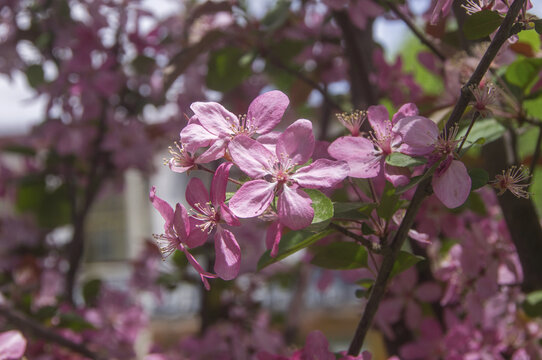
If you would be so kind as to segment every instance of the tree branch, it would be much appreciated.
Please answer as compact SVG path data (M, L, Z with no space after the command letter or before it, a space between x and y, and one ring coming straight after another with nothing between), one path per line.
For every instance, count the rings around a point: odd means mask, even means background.
M402 13L398 7L393 3L389 1L383 1L373 0L378 4L387 6L398 18L402 20L420 41L422 43L427 47L442 61L446 61L446 56L426 37L406 15Z
M379 305L385 293L386 287L395 261L400 250L415 219L417 213L424 198L431 193L430 190L431 176L420 183L414 195L402 221L390 244L390 251L384 258L376 280L371 292L363 314L359 323L348 351L349 355L358 356L367 333L371 325ZM516 0L510 8L497 33L468 82L462 89L460 97L449 118L443 131L447 131L453 126L459 122L470 100L471 95L470 86L479 84L499 50L510 35L514 23L525 0Z
M25 334L34 336L50 343L53 343L77 353L87 357L88 358L97 360L102 358L90 350L86 346L74 342L62 336L54 331L54 329L48 328L30 319L23 314L5 305L0 305L0 315Z
M339 225L334 223L330 223L330 227L336 230L344 235L349 237L355 240L372 252L379 254L382 253L382 249L379 244L374 243L368 240L364 237L354 233Z

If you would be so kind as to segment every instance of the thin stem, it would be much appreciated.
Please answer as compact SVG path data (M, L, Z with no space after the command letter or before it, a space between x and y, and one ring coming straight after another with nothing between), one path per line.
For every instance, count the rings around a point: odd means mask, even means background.
M532 177L537 164L540 157L542 141L542 126L539 125L539 132L536 145L533 156L529 173Z
M420 41L426 46L442 61L446 61L446 56L426 37L406 15L402 13L398 7L392 2L388 1L384 1L380 2L377 0L373 0L378 4L387 6L397 17L401 19Z
M381 253L382 251L379 244L376 244L368 240L364 237L360 235L354 233L339 225L335 223L330 223L330 227L347 236L355 240L368 249L376 253Z
M373 286L364 311L356 330L348 351L348 355L358 356L367 333L371 325L379 305L385 293L388 280L399 252L406 238L424 198L430 194L431 176L420 183L407 209L405 216L393 238L387 253L384 257L376 280ZM514 22L525 0L515 0L476 69L467 83L462 89L460 97L449 118L443 131L447 131L459 122L469 102L471 95L470 88L473 84L478 85L498 52L511 33Z
M0 316L4 317L7 321L23 332L27 336L33 336L41 339L48 343L52 343L60 346L91 359L103 359L90 350L83 344L76 343L69 339L55 332L54 329L46 327L14 309L11 308L4 304L0 306Z
M466 133L463 138L461 143L457 151L457 153L460 153L463 146L475 122L480 115L480 114L477 110L473 115L473 116L470 123Z
M205 171L214 175L215 173L215 172L199 164L198 165L197 169L199 169ZM228 176L228 181L229 181L240 186L241 186L243 185L244 184L236 180L229 177Z

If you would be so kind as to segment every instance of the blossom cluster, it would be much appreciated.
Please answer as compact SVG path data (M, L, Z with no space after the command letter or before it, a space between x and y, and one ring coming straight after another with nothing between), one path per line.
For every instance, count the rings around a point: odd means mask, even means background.
M192 209L188 210L181 204L176 204L175 209L156 195L156 189L152 187L150 195L151 202L165 220L164 233L155 237L165 258L175 250L183 251L208 289L208 279L216 276L229 281L239 274L241 250L234 234L230 229L241 225L240 219L257 217L271 221L268 228L266 244L272 256L276 256L283 229L300 230L310 225L315 215L311 199L305 189L318 189L330 193L347 178L384 179L396 187L407 185L413 175L434 168L433 187L436 195L447 207L454 208L464 203L471 190L471 180L462 162L457 160L456 145L459 141L456 137L457 131L446 132L441 136L437 125L429 119L419 115L417 107L411 103L401 106L391 119L386 108L380 105L369 107L367 111L341 115L339 119L350 131L351 135L341 137L329 144L323 156L315 153L315 142L311 121L304 119L296 120L282 132L273 131L282 118L289 103L288 96L276 90L263 93L250 104L246 115L236 116L216 102L196 102L190 106L194 114L180 134L180 141L170 151L172 156L167 162L171 170L181 173L199 169L214 173L209 193L200 179L192 177L186 189L186 200ZM205 270L189 250L203 245L209 236L213 237L215 249L214 273ZM395 152L423 160L419 166L412 168L389 165L386 159ZM233 164L249 177L242 182L229 178ZM226 200L228 181L240 186L230 198ZM219 159L225 159L214 172L203 165ZM372 128L368 134L360 130L366 116Z

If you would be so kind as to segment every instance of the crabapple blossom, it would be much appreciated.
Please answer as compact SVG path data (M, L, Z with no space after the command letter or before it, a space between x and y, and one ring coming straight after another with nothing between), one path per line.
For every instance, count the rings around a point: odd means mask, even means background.
M190 152L201 147L210 146L209 152L214 155L213 161L223 156L231 139L239 135L252 136L256 134L265 134L270 132L280 121L289 103L288 97L282 92L276 90L267 92L255 98L249 106L247 114L239 118L219 104L214 102L196 102L192 104L191 108L195 115L181 132L181 141Z
M159 211L165 221L164 229L166 233L154 236L164 258L170 255L177 249L182 251L186 254L187 259L200 275L202 281L207 289L210 287L207 278L214 278L217 276L204 270L194 257L188 250L188 248L200 246L205 242L206 238L202 236L202 232L190 223L186 209L181 204L177 204L175 210L166 202L157 196L155 187L152 187L150 193L150 200L155 209Z
M310 158L314 149L314 140L311 121L302 119L292 123L279 137L276 144L275 154L256 141L246 136L238 136L231 141L229 150L234 163L244 172L253 179L243 184L230 201L230 207L233 213L239 217L246 218L258 216L264 212L278 194L277 213L281 223L294 230L302 229L310 224L314 216L314 211L311 206L311 199L301 188L329 188L340 182L347 176L348 166L346 162L319 159L307 166L303 166Z
M191 223L192 228L191 233L197 233L199 238L204 242L209 234L216 228L214 236L215 244L215 256L216 256L214 268L218 276L225 280L230 280L236 277L239 271L241 254L240 248L233 234L219 224L224 223L232 226L236 226L240 225L239 221L225 203L226 186L228 181L229 171L232 165L231 161L221 164L217 169L212 181L210 194L206 189L202 181L198 178L192 178L187 186L186 193L186 199L192 208Z
M22 358L24 354L26 347L27 341L19 331L15 330L0 333L0 360L14 360Z

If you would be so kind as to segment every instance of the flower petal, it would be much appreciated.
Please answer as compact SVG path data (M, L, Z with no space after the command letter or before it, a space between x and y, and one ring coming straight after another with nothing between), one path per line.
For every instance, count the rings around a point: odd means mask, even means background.
M230 280L235 278L239 274L241 254L240 248L233 234L229 231L218 226L217 232L215 235L215 261L214 270L219 277L225 280Z
M207 240L209 235L207 231L203 231L198 225L202 225L204 222L193 217L189 218L190 227L190 231L188 236L184 242L189 248L193 248L198 247L204 244Z
M231 167L234 163L228 162L221 164L216 170L211 184L210 195L212 204L216 206L224 203L226 195L226 189L228 181L229 173Z
M348 176L350 170L347 162L341 161L336 161L325 159L319 159L309 165L298 170L292 177L301 187L308 188L329 188L334 186Z
M27 341L20 331L13 330L0 333L0 359L19 359L23 357L27 345Z
M278 246L281 240L282 232L283 227L280 221L273 221L268 228L266 234L266 247L271 250L270 256L275 258L278 253Z
M463 204L469 196L471 188L471 179L468 174L466 167L461 161L453 160L447 170L439 176L435 174L432 180L432 186L436 196L447 208L455 208Z
M403 144L396 150L407 155L414 156L419 156L426 155L432 152L434 148L434 145L438 138L439 132L438 126L430 119L420 116L404 117L395 124L393 131L401 135Z
M377 176L381 169L382 156L375 150L372 142L365 138L359 137L345 136L336 140L329 146L328 151L330 155L339 160L347 161L350 169L349 176L361 178L371 178Z
M273 91L270 91L263 94L254 99L250 105L247 114L247 120L250 120L250 125L254 125L256 128L256 133L263 134L270 132L280 121L285 111L289 104L289 99L285 94L277 90Z
M227 136L233 134L232 128L238 128L239 122L237 116L227 110L220 104L213 102L196 102L191 104L190 108L194 113L203 127L209 132L215 135L222 136Z
M174 216L173 225L178 236L182 241L188 237L190 229L190 224L188 214L186 208L177 202Z
M204 270L194 257L186 248L182 247L182 251L184 252L186 257L188 261L200 275L200 277L206 289L209 290L210 286L207 280L207 278L215 278L218 276L214 274L212 274Z
M380 138L388 134L389 130L388 128L390 120L388 111L385 106L381 105L374 106L369 106L367 113L368 119L370 123L378 138Z
M227 224L231 226L240 226L240 222L233 212L229 209L230 208L223 203L220 206L220 216L223 221Z
M181 130L180 136L181 142L189 152L194 152L200 148L209 146L212 142L218 139L217 135L212 134L206 130L202 125L193 123L188 125Z
M201 179L197 178L192 178L189 182L186 189L185 194L185 198L188 203L192 208L197 210L198 207L197 204L203 205L210 202L209 198L209 194L203 183Z
M314 211L311 205L312 201L308 195L300 189L294 189L285 185L282 192L279 196L277 205L280 222L293 230L298 230L310 225L314 217Z
M229 143L229 138L221 138L223 139L218 139L212 143L210 147L204 152L195 159L195 163L200 164L208 163L214 161L223 157L226 149Z
M298 165L305 164L310 158L314 150L315 142L312 128L312 124L309 120L299 119L289 126L279 137L277 141L276 150L277 157L281 159L286 156Z
M236 136L229 144L228 149L235 164L245 173L252 178L260 178L270 173L269 167L272 166L274 161L276 161L276 156L262 145L258 142L248 137L240 135L242 136Z
M237 217L244 218L248 218L261 215L267 208L273 199L274 197L274 189L277 183L271 183L264 180L254 180L245 183L241 187L233 196L230 200L229 204L229 208Z
M408 168L400 167L393 166L388 164L384 164L384 171L386 179L395 187L402 186L408 184L410 177L410 172Z
M403 105L402 105L397 112L393 115L392 120L393 124L395 124L401 119L408 116L414 116L418 115L419 112L417 106L413 103L407 103Z
M150 191L150 200L154 208L159 211L161 215L166 222L164 228L167 230L173 222L174 215L174 211L172 207L165 201L157 196L156 195L156 189L153 185Z

